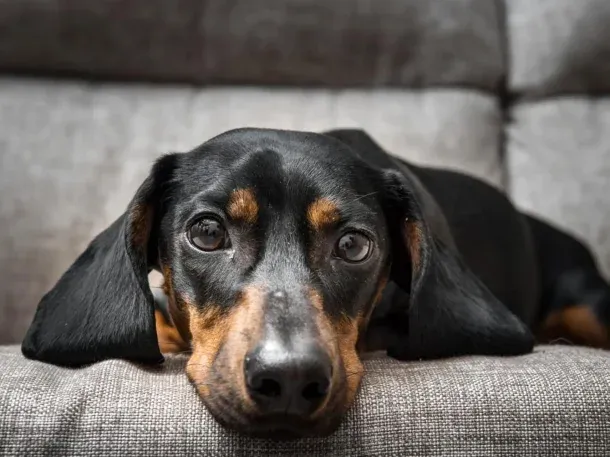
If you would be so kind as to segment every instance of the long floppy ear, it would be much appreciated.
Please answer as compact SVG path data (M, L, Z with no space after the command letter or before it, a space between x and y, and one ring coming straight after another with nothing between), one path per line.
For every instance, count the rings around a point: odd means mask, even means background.
M26 357L59 365L75 366L113 358L119 358L148 363L161 363L163 359L158 346L155 328L154 304L147 277L151 264L156 261L155 221L159 216L159 202L175 166L177 155L167 155L156 162L147 178L140 187L124 214L109 227L95 238L40 302L31 325L22 344L22 352Z
M325 133L348 145L362 158L374 166L384 169L380 183L392 244L393 261L390 281L383 299L374 311L369 330L374 348L387 349L390 356L404 360L434 358L471 354L505 355L526 353L532 350L534 339L526 325L495 297L491 292L460 258L441 210L432 197L406 164L401 164L390 156L363 130L343 129Z
M387 320L407 332L404 338L396 338L388 349L389 355L401 359L436 358L470 354L505 355L520 354L530 352L533 346L533 337L525 324L497 299L475 274L470 271L455 248L449 246L433 233L423 214L415 188L403 174L392 170L384 172L386 196L386 212L391 234L393 251L392 280L403 290L402 298L395 299L388 312Z

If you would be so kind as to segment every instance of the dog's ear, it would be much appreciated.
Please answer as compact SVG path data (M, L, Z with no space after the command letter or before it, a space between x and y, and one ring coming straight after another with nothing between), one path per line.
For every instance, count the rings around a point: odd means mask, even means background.
M385 320L404 335L394 339L388 350L389 355L401 359L435 358L469 354L506 355L530 352L533 346L533 337L525 324L494 296L475 274L470 271L455 248L450 247L435 234L425 219L415 186L402 174L392 170L384 172L383 177L385 211L389 226L393 252L392 279L402 290L403 299L395 300L386 312Z
M60 365L75 366L113 358L119 358L148 363L159 363L163 361L158 345L155 329L154 306L153 297L148 284L148 273L152 264L156 261L157 246L155 241L160 202L176 166L177 155L168 155L158 160L130 203L125 213L109 227L95 238L40 302L31 325L22 344L22 352L26 357Z
M399 359L415 359L436 358L470 354L506 355L526 353L532 350L534 339L526 325L495 297L476 275L468 268L453 245L450 233L438 206L416 177L405 165L405 174L394 170L398 164L363 130L346 129L325 132L349 146L362 158L376 167L385 168L378 184L390 233L392 247L391 296L384 299L374 312L369 329L381 336L380 341L375 342L375 347L387 349L389 355ZM379 323L380 333L373 328Z

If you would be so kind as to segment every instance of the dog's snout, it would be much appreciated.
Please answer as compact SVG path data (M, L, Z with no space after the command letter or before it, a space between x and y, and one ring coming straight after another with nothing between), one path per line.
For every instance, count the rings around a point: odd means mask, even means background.
M301 344L299 348L287 348L275 341L268 341L256 348L246 357L245 364L246 381L249 394L259 407L262 412L268 414L290 414L304 417L315 411L322 403L328 394L331 382L332 368L330 357L315 343L309 343Z

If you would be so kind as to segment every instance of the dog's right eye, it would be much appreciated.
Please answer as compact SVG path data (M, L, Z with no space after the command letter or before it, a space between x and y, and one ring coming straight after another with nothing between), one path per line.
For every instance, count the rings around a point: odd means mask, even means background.
M191 226L189 230L189 239L192 245L201 250L206 251L214 251L226 247L227 243L227 237L226 230L220 221L213 218L208 217L200 220Z
M362 262L368 258L371 251L372 241L365 235L358 232L347 232L337 241L334 252L335 256L351 263L358 263Z

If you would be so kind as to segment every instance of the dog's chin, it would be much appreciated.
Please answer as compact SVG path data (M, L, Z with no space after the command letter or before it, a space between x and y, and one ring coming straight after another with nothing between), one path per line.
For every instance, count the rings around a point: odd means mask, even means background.
M281 415L271 418L261 418L244 421L234 421L223 415L218 415L212 414L221 425L230 430L253 438L264 439L269 439L277 441L286 441L307 438L320 438L328 436L334 433L338 428L342 421L342 417L327 418L323 421L305 421L286 415Z
M239 406L231 406L224 402L219 403L204 400L206 407L217 422L227 429L251 437L284 441L304 438L323 437L329 436L337 430L343 420L343 414L335 412L321 413L317 419L305 419L287 414L263 415L256 413L248 413L241 411Z
M286 441L307 438L322 438L333 434L339 427L342 421L342 417L338 416L332 420L327 420L321 423L297 424L299 422L291 423L290 418L279 419L274 423L258 424L252 427L236 431L254 438L267 439L278 441Z

